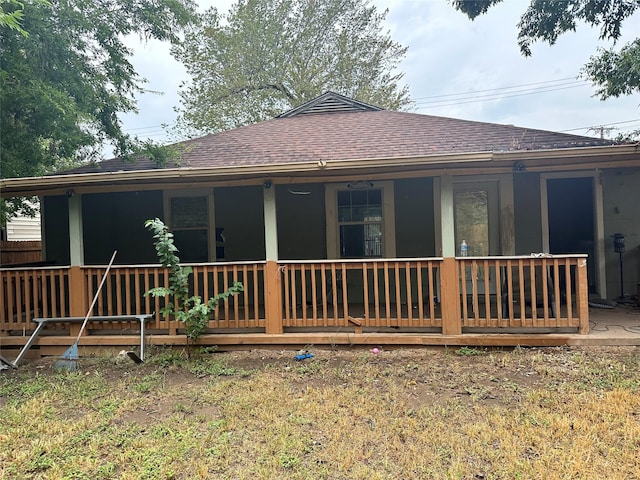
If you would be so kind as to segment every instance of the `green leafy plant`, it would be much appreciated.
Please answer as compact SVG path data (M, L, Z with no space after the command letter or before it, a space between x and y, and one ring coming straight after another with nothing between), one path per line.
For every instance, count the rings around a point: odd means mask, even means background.
M487 354L486 350L480 349L473 347L463 346L458 349L454 352L459 356L478 356Z
M145 222L145 227L152 232L157 255L162 266L170 270L168 286L151 288L145 295L168 298L165 306L161 309L161 313L165 318L171 315L177 320L184 323L188 347L195 343L203 334L219 303L233 295L243 291L243 283L235 282L225 291L217 294L204 303L201 296L195 295L190 295L189 283L192 270L190 266L182 266L177 254L178 250L174 243L174 236L160 219L156 218Z

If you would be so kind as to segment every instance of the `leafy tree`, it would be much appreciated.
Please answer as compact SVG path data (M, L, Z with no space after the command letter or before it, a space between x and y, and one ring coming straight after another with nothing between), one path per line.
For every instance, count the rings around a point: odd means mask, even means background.
M236 282L225 291L217 294L209 299L207 303L203 303L200 296L190 295L190 279L192 272L191 267L181 265L173 239L173 235L159 218L145 221L145 227L153 233L154 243L159 261L163 267L169 269L169 285L165 287L154 287L144 294L167 299L161 312L164 317L173 316L179 321L184 323L188 348L197 341L204 332L219 303L231 296L243 291L243 286L242 282Z
M199 26L188 34L181 46L175 49L176 55L186 67L193 80L182 86L179 124L195 133L218 131L268 119L330 90L390 109L400 109L410 104L408 88L398 86L403 75L395 70L407 50L383 32L381 24L388 11L379 13L369 0L239 0L226 15L221 15L214 7L206 11Z
M18 0L0 0L0 27L7 27L17 31L23 35L29 35L21 26L21 20L23 16L22 3ZM45 3L43 0L41 3Z
M593 27L600 27L600 39L617 41L620 37L623 24L640 6L640 0L531 0L530 4L518 23L519 32L518 41L522 54L526 56L531 55L531 44L540 40L554 45L560 35L570 31L575 31L578 23L583 22ZM598 54L591 57L582 73L597 85L597 94L603 99L640 92L640 39L636 39L618 50L614 49L599 49ZM504 0L449 0L455 8L465 13L472 19L487 12L490 7Z
M129 61L132 51L123 43L126 35L137 34L146 39L152 38L176 42L180 31L195 18L195 6L191 0L120 0L116 2L112 0L22 0L2 3L0 65L0 119L1 177L6 178L40 175L73 165L77 162L98 159L104 142L113 143L117 155L131 156L144 147L122 130L118 113L136 111L135 95L143 91L144 79L137 74Z

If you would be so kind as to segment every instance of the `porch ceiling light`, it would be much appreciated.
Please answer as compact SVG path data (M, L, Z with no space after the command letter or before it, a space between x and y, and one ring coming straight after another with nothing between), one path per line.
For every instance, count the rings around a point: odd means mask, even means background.
M513 172L526 172L526 167L524 163L520 162L516 162L513 166Z

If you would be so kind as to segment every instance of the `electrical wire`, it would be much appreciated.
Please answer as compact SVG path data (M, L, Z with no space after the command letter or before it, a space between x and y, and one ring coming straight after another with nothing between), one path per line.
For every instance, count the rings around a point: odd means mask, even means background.
M613 125L618 125L637 122L640 122L640 118L636 119L629 120L616 122L607 123L604 125L608 126ZM593 124L592 126L575 128L563 130L558 131L561 133L580 130L584 130L592 128L594 128Z
M506 95L497 95L499 94L463 98L459 99L464 101L458 101L447 103L442 103L447 101L434 102L418 103L416 104L427 108L436 108L450 106L454 106L487 101L500 100L516 97L552 92L589 86L588 84L583 84L579 85L568 86L557 88L553 88L525 91L521 93L517 93Z
M606 332L610 331L610 327L616 327L620 328L629 333L640 334L640 325L634 326L636 325L629 326L618 324L607 324L602 327L597 327L597 322L590 321L590 331L599 332Z
M580 82L574 77L567 77L565 78L524 84L508 86L504 87L499 87L488 89L472 91L468 91L460 93L447 94L431 96L421 97L415 97L414 100L422 100L434 98L438 98L456 96L465 95L495 91L509 90L524 87L553 83L564 82L569 80L573 80L575 82ZM584 83L584 80L580 81Z

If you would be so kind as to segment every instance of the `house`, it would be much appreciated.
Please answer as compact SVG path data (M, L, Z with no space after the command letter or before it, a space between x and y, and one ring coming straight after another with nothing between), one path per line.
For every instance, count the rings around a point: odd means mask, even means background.
M588 295L612 298L632 291L639 280L640 222L640 152L636 144L617 144L607 140L532 129L385 110L329 92L274 119L180 143L178 162L160 167L144 157L130 164L116 158L54 176L0 180L2 196L39 195L42 203L44 268L2 270L0 333L6 343L11 334L32 328L31 317L84 316L113 250L119 254L93 312L96 316L156 312L151 329L154 343L181 343L180 325L157 314L162 302L142 295L146 290L167 281L167 273L159 268L145 219L159 217L171 227L183 262L194 265L194 290L206 298L236 281L243 281L246 291L221 305L203 342L247 344L274 343L426 343L535 344L562 343L562 335L588 333ZM625 234L624 285L620 285L619 254L614 250L613 234Z
M20 242L29 241L33 242L41 240L40 221L40 215L38 211L33 217L25 215L21 215L11 219L7 220L6 229L6 240L11 241Z

